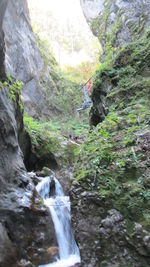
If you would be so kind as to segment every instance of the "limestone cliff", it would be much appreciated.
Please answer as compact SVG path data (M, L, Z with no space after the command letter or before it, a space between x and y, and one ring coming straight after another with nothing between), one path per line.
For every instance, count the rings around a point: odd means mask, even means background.
M5 50L4 43L4 34L2 29L3 19L4 14L6 9L7 3L8 2L4 0L0 2L0 8L1 12L0 16L1 14L0 19L0 63L1 61L0 68L0 77L1 79L5 77L4 58L5 60L4 52L5 54L4 48Z
M148 0L99 0L81 0L81 4L85 15L95 35L97 35L105 51L105 49L107 44L111 45L116 48L120 47L124 44L132 41L140 36L144 33L145 29L150 26L150 16L149 12L150 8L150 4Z
M44 68L43 61L38 51L34 36L31 28L27 2L23 0L11 1L8 0L4 2L6 7L3 16L1 29L3 33L4 47L4 55L3 53L5 63L4 66L6 74L10 75L14 78L19 80L23 82L24 84L22 92L22 100L25 105L25 110L31 115L37 117L40 115L47 115L46 105L46 101L44 89L40 85L40 80L41 74Z

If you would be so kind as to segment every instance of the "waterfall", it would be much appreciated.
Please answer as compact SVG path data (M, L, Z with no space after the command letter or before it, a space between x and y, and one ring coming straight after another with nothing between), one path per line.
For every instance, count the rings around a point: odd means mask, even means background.
M61 185L57 179L53 176L49 176L51 177L43 178L42 180L36 187L37 190L40 195L43 199L45 204L48 208L50 212L54 226L57 240L59 248L59 255L60 259L53 263L48 264L39 266L40 267L69 267L74 265L75 264L80 262L80 256L79 249L75 241L71 225L70 200L68 196L65 196ZM53 186L54 191L52 193L52 184Z

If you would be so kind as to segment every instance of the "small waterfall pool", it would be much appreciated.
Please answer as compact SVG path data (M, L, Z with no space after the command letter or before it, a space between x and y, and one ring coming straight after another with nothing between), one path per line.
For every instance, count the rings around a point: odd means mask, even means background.
M65 196L61 185L57 179L53 176L50 176L46 178L43 178L41 182L40 181L36 188L38 192L43 199L45 204L48 208L50 212L54 225L56 237L59 249L59 258L56 262L44 265L40 265L39 267L70 267L76 264L81 262L79 249L75 241L71 225L70 200L68 196ZM53 189L51 189L51 184L53 184Z

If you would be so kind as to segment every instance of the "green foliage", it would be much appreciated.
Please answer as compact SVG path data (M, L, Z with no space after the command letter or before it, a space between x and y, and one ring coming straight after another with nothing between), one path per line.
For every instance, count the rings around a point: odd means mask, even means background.
M36 32L33 34L35 34L36 40L38 47L39 50L41 54L44 61L45 66L47 66L51 65L51 67L55 67L57 64L57 63L53 54L52 48L51 48L49 43L46 39L42 40L39 36L40 35Z
M69 137L70 133L73 137L79 137L81 133L83 137L84 136L86 135L88 130L88 126L87 124L83 124L83 125L74 119L71 120L63 123L56 118L48 122L35 120L27 115L28 114L25 114L24 119L24 123L26 132L28 133L31 139L32 147L32 151L35 152L38 157L43 159L47 159L52 153L56 156L59 156L59 163L63 165L64 166L69 166L73 165L76 159L76 150L78 149L78 145L72 142L71 143Z
M63 131L68 135L70 134L75 137L84 137L88 134L89 128L88 120L82 121L78 120L80 119L75 118L71 118L65 122L62 126L62 131Z
M20 96L23 83L17 80L13 82L12 80L13 79L9 77L9 95L11 99L15 102L17 98L18 97Z
M90 62L86 61L75 67L70 66L66 66L64 72L65 70L65 73L69 79L77 83L77 84L81 84L86 83L89 79L89 78L93 76L94 73L98 66L95 61L95 64L93 64Z
M36 37L38 45L41 55L44 60L45 65L48 67L48 73L42 73L45 75L49 78L50 84L50 85L46 83L44 79L41 76L41 84L45 89L48 103L51 111L54 115L58 115L59 117L63 118L63 120L75 114L76 113L76 109L79 108L82 102L82 96L81 85L77 83L77 80L73 78L77 75L73 72L63 72L58 65L55 60L51 49L46 40L41 40L38 34L36 32Z
M23 110L24 107L23 104L20 99L21 91L23 84L23 83L17 80L13 80L13 79L9 74L8 77L8 81L2 82L4 83L0 82L0 86L4 87L8 92L8 95L10 99L14 102L14 104L18 103L20 107L20 110Z
M47 155L48 157L48 154L55 153L59 150L60 146L60 141L58 136L55 130L59 126L55 125L54 124L52 129L51 123L37 121L25 114L24 118L25 130L27 131L31 138L32 145L32 149L41 157L45 157Z

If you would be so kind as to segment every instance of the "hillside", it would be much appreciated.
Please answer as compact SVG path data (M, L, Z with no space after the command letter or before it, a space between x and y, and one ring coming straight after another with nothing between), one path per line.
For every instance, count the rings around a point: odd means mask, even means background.
M72 191L73 204L74 214L78 214L77 219L74 217L78 239L81 245L81 250L86 265L91 259L91 254L95 266L138 266L143 267L149 266L150 261L149 256L150 227L149 206L150 195L149 184L149 139L150 135L149 120L150 113L149 106L149 92L150 88L149 71L149 52L150 36L148 31L146 36L141 40L124 47L108 65L104 65L97 73L94 84L92 97L94 105L92 109L92 123L97 126L92 130L87 139L80 149L78 161L76 163L74 176L77 182ZM87 253L90 239L90 259ZM99 112L97 117L94 111L95 105ZM87 239L85 229L91 229L87 234ZM98 120L103 122L98 124Z

